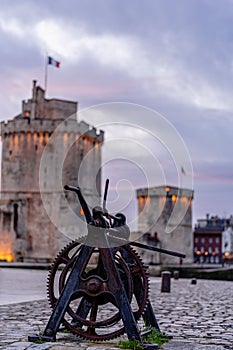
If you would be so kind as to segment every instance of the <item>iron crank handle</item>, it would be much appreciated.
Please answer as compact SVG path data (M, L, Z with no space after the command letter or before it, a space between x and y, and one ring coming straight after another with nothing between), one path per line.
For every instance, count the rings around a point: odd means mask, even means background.
M65 185L64 188L66 190L75 192L78 195L79 201L84 213L86 221L88 224L93 221L93 219L91 213L85 200L81 192L81 191L80 187L73 186L67 185Z
M163 248L159 248L144 244L136 241L134 241L130 242L131 245L148 250L155 251L165 254L177 257L184 258L186 257L186 255L182 253L169 250Z
M110 235L110 239L120 245L124 245L129 244L136 247L144 249L158 252L177 257L184 258L186 257L186 255L182 253L169 250L152 246L147 245L136 241L130 241L126 239L117 237L112 235Z

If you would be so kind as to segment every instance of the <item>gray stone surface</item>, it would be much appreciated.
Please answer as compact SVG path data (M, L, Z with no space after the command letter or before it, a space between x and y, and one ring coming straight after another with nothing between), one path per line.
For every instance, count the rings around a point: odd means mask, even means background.
M191 281L187 279L172 280L170 293L160 293L161 278L151 278L151 292L150 298L161 329L166 334L174 337L169 343L164 344L162 348L165 350L175 349L180 350L214 350L233 349L233 315L232 311L233 297L233 282L198 280L196 285L191 285ZM43 331L51 312L46 300L41 300L0 306L0 349L19 350L29 349L44 350L82 349L89 350L117 349L118 338L110 342L95 343L79 341L74 335L58 333L57 342L53 343L34 344L27 341L28 335Z
M46 284L48 272L49 271L37 269L34 270L30 269L6 268L0 268L0 305L12 304L13 303L18 303L26 301L40 300L46 298Z

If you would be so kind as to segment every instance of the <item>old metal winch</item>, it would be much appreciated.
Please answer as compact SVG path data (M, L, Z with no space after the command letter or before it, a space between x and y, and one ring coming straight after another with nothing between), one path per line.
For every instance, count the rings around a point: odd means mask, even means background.
M60 252L52 264L48 279L48 298L53 311L45 329L42 335L33 335L28 337L30 341L42 340L47 341L55 341L57 332L61 329L61 324L67 330L77 335L81 338L93 341L103 341L112 339L126 333L129 339L134 339L143 344L143 339L137 322L142 319L145 326L160 330L149 299L149 276L147 268L138 254L131 246L134 246L184 258L184 254L146 245L135 241L129 241L130 232L126 222L125 214L119 213L115 215L109 214L106 208L106 203L109 181L107 178L104 192L103 207L95 207L91 213L79 187L65 185L65 190L73 191L77 194L87 222L88 231L86 236L71 242Z

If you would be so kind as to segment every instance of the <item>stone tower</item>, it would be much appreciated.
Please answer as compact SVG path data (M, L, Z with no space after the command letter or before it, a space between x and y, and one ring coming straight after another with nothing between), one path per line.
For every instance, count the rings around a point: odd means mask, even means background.
M185 263L191 263L193 256L192 211L193 191L188 189L179 189L178 187L168 186L160 186L147 189L137 189L138 211L138 229L140 234L146 237L145 233L156 234L161 247L167 249L185 253L186 255ZM159 260L163 264L175 264L179 263L179 259L162 253Z
M32 99L22 102L22 112L10 121L1 123L2 157L1 181L0 220L0 260L15 261L51 261L68 239L64 233L64 227L69 223L67 230L79 235L77 224L66 218L69 207L77 215L82 216L76 197L71 193L64 193L63 184L80 185L89 203L93 204L99 204L101 173L101 146L103 142L103 131L98 132L83 121L77 122L77 102L56 99L46 99L44 90L33 81ZM79 170L83 161L88 154L81 176Z

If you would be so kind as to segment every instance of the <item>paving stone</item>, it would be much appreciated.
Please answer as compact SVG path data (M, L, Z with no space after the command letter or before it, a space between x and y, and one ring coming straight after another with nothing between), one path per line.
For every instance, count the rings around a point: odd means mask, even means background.
M7 345L8 346L2 349L17 350L23 350L28 349L29 345L27 342L14 342L14 343Z
M163 350L200 350L204 349L211 350L233 349L233 316L229 305L233 304L233 282L198 280L198 286L190 286L190 280L180 279L174 283L172 281L171 292L167 296L160 292L160 286L161 280L158 278L151 278L151 288L150 299L162 332L174 336L170 342L163 345ZM0 306L0 349L5 350L71 350L75 349L92 350L116 350L117 339L111 342L91 343L77 340L77 337L70 334L58 334L56 343L47 343L39 344L29 343L27 340L28 335L43 332L49 318L51 314L51 310L46 300L39 301L7 305ZM105 316L112 313L111 308L106 308Z

